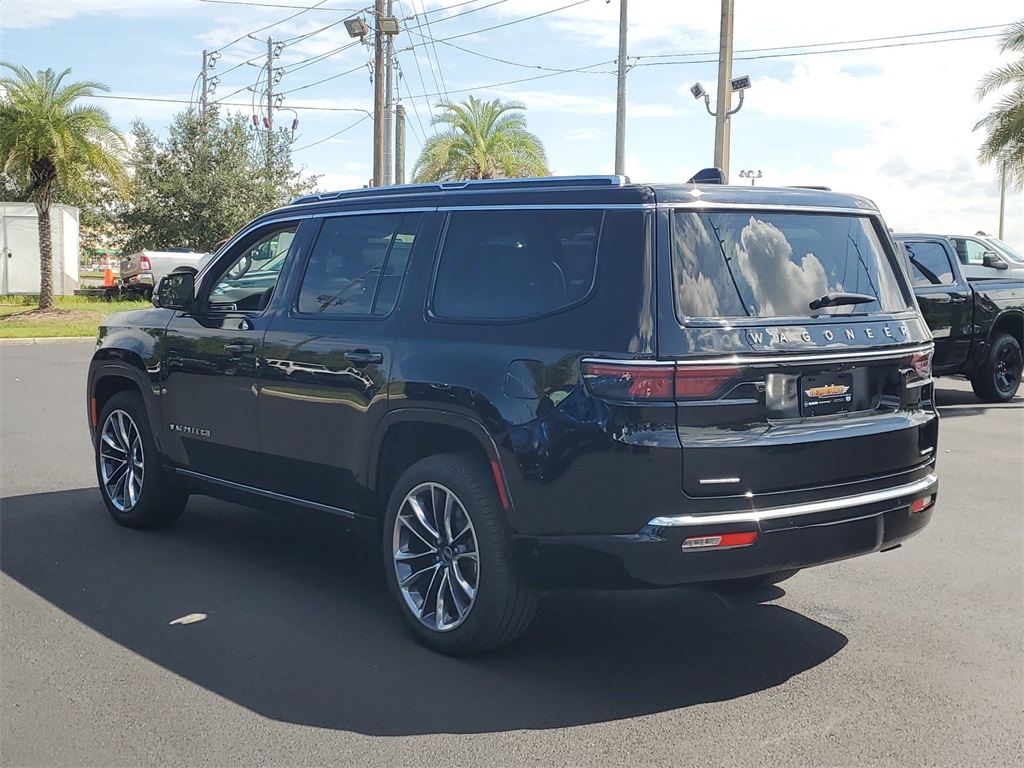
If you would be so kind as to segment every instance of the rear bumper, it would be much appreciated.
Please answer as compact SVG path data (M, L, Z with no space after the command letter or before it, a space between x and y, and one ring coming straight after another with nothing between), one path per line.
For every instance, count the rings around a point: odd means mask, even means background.
M597 536L518 536L514 541L517 562L534 582L541 586L610 588L672 585L734 579L814 566L895 547L924 528L930 520L939 484L935 475L931 474L904 485L862 494L790 506L654 518L636 534ZM752 545L731 548L683 549L685 539L755 531L758 536ZM912 503L930 496L933 502L920 512L911 512Z
M148 272L145 272L121 278L122 283L128 288L154 288L155 282L153 274Z

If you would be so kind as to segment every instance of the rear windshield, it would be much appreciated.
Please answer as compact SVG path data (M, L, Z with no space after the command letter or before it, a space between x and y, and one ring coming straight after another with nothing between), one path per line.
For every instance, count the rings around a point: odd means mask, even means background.
M909 307L869 219L857 216L763 212L672 212L672 261L676 312L681 317L707 318L842 315L901 311ZM842 303L811 310L810 303L829 294L859 294L858 303Z

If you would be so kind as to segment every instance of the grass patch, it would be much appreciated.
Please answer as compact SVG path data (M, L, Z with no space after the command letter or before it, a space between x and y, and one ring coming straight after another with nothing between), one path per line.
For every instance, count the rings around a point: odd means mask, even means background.
M152 306L150 302L143 300L80 296L56 296L56 309L43 312L38 310L38 296L0 296L0 338L33 338L70 336L83 337L95 336L100 323L107 316L115 312Z

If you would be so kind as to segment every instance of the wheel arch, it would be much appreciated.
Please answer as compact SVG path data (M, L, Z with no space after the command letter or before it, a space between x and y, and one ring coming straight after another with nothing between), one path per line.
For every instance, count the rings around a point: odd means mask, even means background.
M445 453L470 453L488 465L492 473L501 505L508 516L514 511L502 460L496 443L484 425L470 417L443 411L407 407L390 412L375 436L368 474L374 493L380 502L379 509L384 510L392 489L402 473L416 462L429 456Z
M996 334L1001 333L1005 333L1015 338L1021 348L1024 349L1024 312L1011 310L1001 313L995 320L989 333L988 343L990 346Z
M101 350L93 360L91 367L87 400L90 428L95 436L99 416L109 399L120 392L129 391L136 391L141 397L158 450L162 453L162 434L159 427L158 410L153 400L149 383L149 378L142 360L137 354L126 350ZM102 352L113 353L103 355Z

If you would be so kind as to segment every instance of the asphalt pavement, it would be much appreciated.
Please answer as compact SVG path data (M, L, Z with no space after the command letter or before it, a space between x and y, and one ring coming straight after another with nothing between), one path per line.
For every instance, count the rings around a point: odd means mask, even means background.
M930 527L899 549L810 570L751 599L729 598L701 589L549 595L524 640L498 654L465 660L442 658L417 646L389 605L378 561L322 521L262 512L197 497L177 524L162 531L134 532L115 526L99 499L87 431L84 385L91 344L0 346L0 760L3 766L213 766L302 765L403 766L1019 766L1024 758L1024 398L997 407L978 403L963 380L940 380L940 499ZM195 612L208 618L195 624L170 623Z

